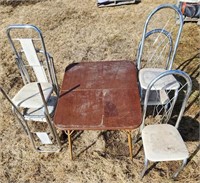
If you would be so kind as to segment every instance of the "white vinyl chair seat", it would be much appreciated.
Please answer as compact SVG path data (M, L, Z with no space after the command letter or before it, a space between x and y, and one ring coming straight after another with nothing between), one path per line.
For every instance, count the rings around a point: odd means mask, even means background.
M14 97L12 100L15 105L19 107L28 108L40 108L43 106L43 102L40 94L39 91L38 87L37 82L34 82L24 85ZM46 83L41 83L41 85L44 95L46 101L47 101L53 90L53 87L51 83L50 83L44 82Z
M177 129L173 126L168 124L159 124L155 125L149 125L145 127L142 131L142 137L145 155L147 159L154 162L161 161L165 161L182 160L188 158L189 154L185 144L180 134Z
M144 68L139 71L139 79L141 87L142 88L146 90L150 82L162 73L166 71L165 69L157 68ZM159 90L164 89L175 90L179 88L179 84L175 78L171 75L164 77L161 79L154 85L156 87L152 87L151 90Z
M24 116L25 120L29 120L42 122L46 122L46 119L44 114L45 110L43 106L42 108L35 109L31 108L25 109L24 112ZM48 99L47 104L47 106L49 114L52 115L55 109L56 104L57 102L57 98L53 96L52 96Z

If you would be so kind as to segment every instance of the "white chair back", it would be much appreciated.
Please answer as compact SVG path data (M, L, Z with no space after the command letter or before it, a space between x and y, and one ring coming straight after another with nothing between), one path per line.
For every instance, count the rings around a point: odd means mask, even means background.
M40 62L36 53L35 47L34 47L32 39L19 39L20 42L26 57L29 64L33 69L36 76L38 82L48 82L48 80L43 66Z

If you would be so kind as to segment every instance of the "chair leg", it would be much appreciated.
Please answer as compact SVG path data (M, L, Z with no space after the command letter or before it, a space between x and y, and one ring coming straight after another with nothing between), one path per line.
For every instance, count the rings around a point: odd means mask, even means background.
M21 120L17 115L16 113L16 118L22 127L24 131L26 134L27 136L28 134L27 130L25 126Z
M55 127L50 118L48 114L47 116L45 113L46 120L48 124L52 134L53 134L54 141L55 140L56 140L58 148L58 151L60 151L61 147L61 143L57 133Z
M32 134L30 129L27 123L27 122L18 110L14 109L13 112L15 113L18 120L21 124L23 127L23 128L28 136L33 146L33 147L36 151L40 151L36 146L34 139L34 138L33 134Z
M141 180L143 178L147 169L148 165L148 160L145 156L144 167L144 168L141 175Z
M173 176L174 180L176 178L182 169L183 169L187 162L187 159L184 159L182 163L182 164L177 171Z
M36 146L33 134L32 133L30 130L30 129L25 120L24 121L26 125L27 133L27 134L31 142L34 149L35 150L38 152L40 152L40 149L37 147Z
M26 130L26 125L24 123L24 119L22 115L21 116L21 112L20 114L19 111L14 108L12 108L13 113L16 115L16 118L21 125L27 136L28 135L27 128Z

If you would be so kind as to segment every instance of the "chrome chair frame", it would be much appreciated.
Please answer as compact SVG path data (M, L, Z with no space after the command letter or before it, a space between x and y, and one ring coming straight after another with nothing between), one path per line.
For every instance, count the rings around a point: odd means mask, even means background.
M172 69L172 66L176 53L182 30L183 24L183 17L181 11L175 5L169 4L163 4L154 9L149 15L145 23L144 27L141 41L139 44L137 55L137 62L138 76L140 88L141 102L142 106L144 102L143 99L143 94L144 96L149 83L161 73ZM154 34L154 33L158 33L159 35L157 36L164 35L165 37L164 39L168 39L167 43L169 46L169 52L166 56L166 59L164 68L153 68L152 66L145 68L142 67L142 62L141 64L143 51L144 50L145 42L147 38ZM180 24L178 30L177 29L177 34L174 41L172 38L171 29L169 32L166 28L166 26L167 22L164 27L151 30L148 33L147 31L150 21L154 15L158 12L164 9L170 9L176 12L177 16L179 16L180 20ZM158 100L155 104L155 102L151 102L147 105L157 105L159 102L161 106L162 105L164 104L162 102ZM162 96L159 92L160 90L158 87L158 91L157 93L156 98L161 98L162 100ZM148 77L148 79L144 79ZM173 89L176 90L176 88ZM174 22L175 24L175 19Z
M185 79L185 80L187 84L187 88L184 99L182 103L181 108L178 115L174 128L176 129L178 128L182 117L189 97L192 89L192 82L189 76L189 75L182 71L178 70L169 70L171 71L166 71L163 73L162 73L150 83L147 89L144 102L143 110L143 114L142 123L140 127L140 132L142 135L142 140L144 140L143 137L143 129L145 129L146 116L147 112L148 100L151 89L157 81L161 79L166 76L174 74L172 75L175 75L180 76ZM181 165L177 171L173 176L173 178L176 178L187 162L187 158L182 159L183 161L182 165ZM141 178L144 176L148 166L148 160L145 153L144 152L145 156L144 160L145 158L144 164L145 166L142 172L141 177ZM175 91L174 97L176 98L172 103L172 108L174 108L174 104L177 98L177 91ZM170 160L162 160L165 161L170 161ZM170 115L171 118L171 112L169 115ZM158 125L162 125L164 124L160 124ZM173 159L171 159L172 162ZM152 124L151 126L153 126ZM160 161L162 161L161 159Z
M176 53L180 38L182 30L183 24L183 17L181 11L175 5L169 4L165 4L161 5L156 8L151 12L146 21L144 27L141 43L140 42L141 46L138 48L140 48L138 52L137 63L137 67L139 71L141 68L141 62L143 50L145 41L147 34L147 28L150 20L155 13L165 8L169 8L174 10L178 15L180 20L180 23L177 38L175 42L174 47L172 53L171 60L170 58L168 65L167 63L166 69L170 70L171 68L172 70L172 66ZM163 33L168 30L164 30L163 28Z
M163 29L155 29L153 30L152 30L146 33L145 38L146 39L150 36L155 33L160 33L161 35L161 33L167 37L169 42L169 46L170 48L166 63L167 63L166 66L167 69L167 66L169 63L171 56L173 48L173 41L169 32ZM140 51L141 53L142 42L139 43L139 44L136 58L140 58L139 57ZM137 61L137 67L139 64ZM143 46L144 48L144 44L143 42ZM139 71L139 66L138 69ZM138 59L136 60L138 61Z

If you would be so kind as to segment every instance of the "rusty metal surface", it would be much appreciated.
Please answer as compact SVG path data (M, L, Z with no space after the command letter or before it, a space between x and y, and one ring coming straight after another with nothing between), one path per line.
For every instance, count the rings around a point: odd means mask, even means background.
M59 99L54 118L55 125L59 128L63 130L107 130L130 129L137 128L141 123L141 111L139 94L136 75L136 67L132 62L126 61L110 61L108 62L87 62L72 64L66 68Z

